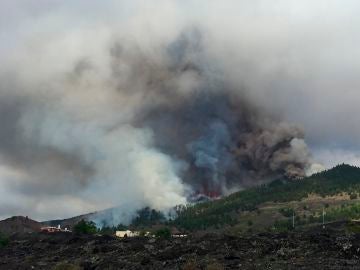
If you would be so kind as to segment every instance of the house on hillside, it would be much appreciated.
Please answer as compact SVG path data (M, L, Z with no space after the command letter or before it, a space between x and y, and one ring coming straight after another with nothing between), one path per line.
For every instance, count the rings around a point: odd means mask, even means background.
M69 232L69 233L71 232L68 228L62 229L60 225L58 225L58 227L49 226L41 227L41 232L46 233L50 233L65 232Z
M172 228L171 229L171 236L174 238L180 238L187 237L187 235L181 232L175 227L174 227Z
M140 232L136 231L124 230L126 231L116 231L115 235L120 238L129 237L136 237L140 236Z

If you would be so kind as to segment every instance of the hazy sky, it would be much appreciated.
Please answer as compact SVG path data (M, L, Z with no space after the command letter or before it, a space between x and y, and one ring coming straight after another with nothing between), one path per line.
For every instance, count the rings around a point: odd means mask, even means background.
M56 0L1 0L0 5L0 134L0 218L16 215L28 215L38 219L66 217L118 204L137 204L137 208L149 204L160 209L184 202L186 190L177 174L185 165L153 149L153 132L129 125L142 98L134 94L119 96L111 94L115 84L110 75L108 51L113 43L131 44L155 63L163 61L162 50L186 29L198 28L205 40L204 50L217 65L223 79L244 87L249 98L266 110L275 111L286 120L302 127L315 160L329 167L342 162L360 166L360 105L360 49L360 2L355 0L279 0L275 1L259 0L177 0L64 1ZM182 78L175 82L185 89L196 83L196 79ZM119 122L120 128L110 135L104 132ZM130 71L124 65L120 72L131 77ZM114 180L120 169L122 178L136 180ZM80 81L76 81L78 74L84 74ZM114 195L113 188L120 190ZM145 183L144 178L152 179Z

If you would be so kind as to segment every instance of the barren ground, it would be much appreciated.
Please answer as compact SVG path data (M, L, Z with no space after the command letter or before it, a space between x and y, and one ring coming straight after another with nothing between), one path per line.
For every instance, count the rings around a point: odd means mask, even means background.
M52 235L36 234L30 234L23 236L13 236L8 246L0 250L0 269L139 269L207 269L211 270L224 269L360 269L360 234L345 234L338 228L345 224L337 223L325 229L317 227L307 231L300 231L278 234L265 233L239 237L217 234L194 235L181 239L134 238L120 239L110 236L91 236L68 234L56 234Z

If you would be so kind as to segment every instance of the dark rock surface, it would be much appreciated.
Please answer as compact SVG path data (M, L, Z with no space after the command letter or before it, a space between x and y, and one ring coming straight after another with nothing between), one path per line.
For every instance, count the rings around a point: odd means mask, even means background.
M360 269L360 234L346 234L319 229L305 232L296 232L276 234L266 233L242 237L212 234L176 239L130 238L120 239L110 236L91 236L68 234L64 233L48 235L42 234L33 234L12 236L7 247L0 249L0 269L124 269L208 269L212 270L225 269Z

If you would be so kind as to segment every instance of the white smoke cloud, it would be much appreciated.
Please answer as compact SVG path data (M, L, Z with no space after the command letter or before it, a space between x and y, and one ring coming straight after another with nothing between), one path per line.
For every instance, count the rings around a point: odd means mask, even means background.
M23 111L16 122L9 123L20 138L18 150L26 152L28 146L30 152L39 158L41 162L22 161L27 165L15 170L22 170L23 176L12 180L6 175L2 177L2 181L9 182L6 192L13 198L23 197L20 201L3 197L6 207L2 207L1 216L17 214L30 214L37 219L56 218L98 210L114 206L127 206L126 212L129 217L138 209L148 206L161 210L165 210L175 205L185 203L186 189L178 175L185 165L154 149L151 130L136 128L129 125L142 97L136 94L123 96L116 90L108 53L115 35L114 26L106 27L96 23L96 28L88 29L76 27L70 30L64 29L56 33L47 31L24 37L25 45L16 43L17 48L13 48L7 58L8 64L2 74L9 73L16 75L16 82L3 78L0 96L13 99L26 99ZM64 17L52 16L46 13L44 17L40 17L40 27L51 19L63 23ZM129 67L125 65L121 67L121 75L131 77ZM121 78L119 82L125 82L137 83L132 78ZM39 154L36 149L46 149L44 154ZM11 129L3 125L3 130ZM117 87L129 87L128 84ZM68 160L71 155L75 160ZM26 141L25 147L20 145ZM142 88L141 80L138 87ZM132 91L137 89L132 85ZM11 165L8 170L13 170Z

